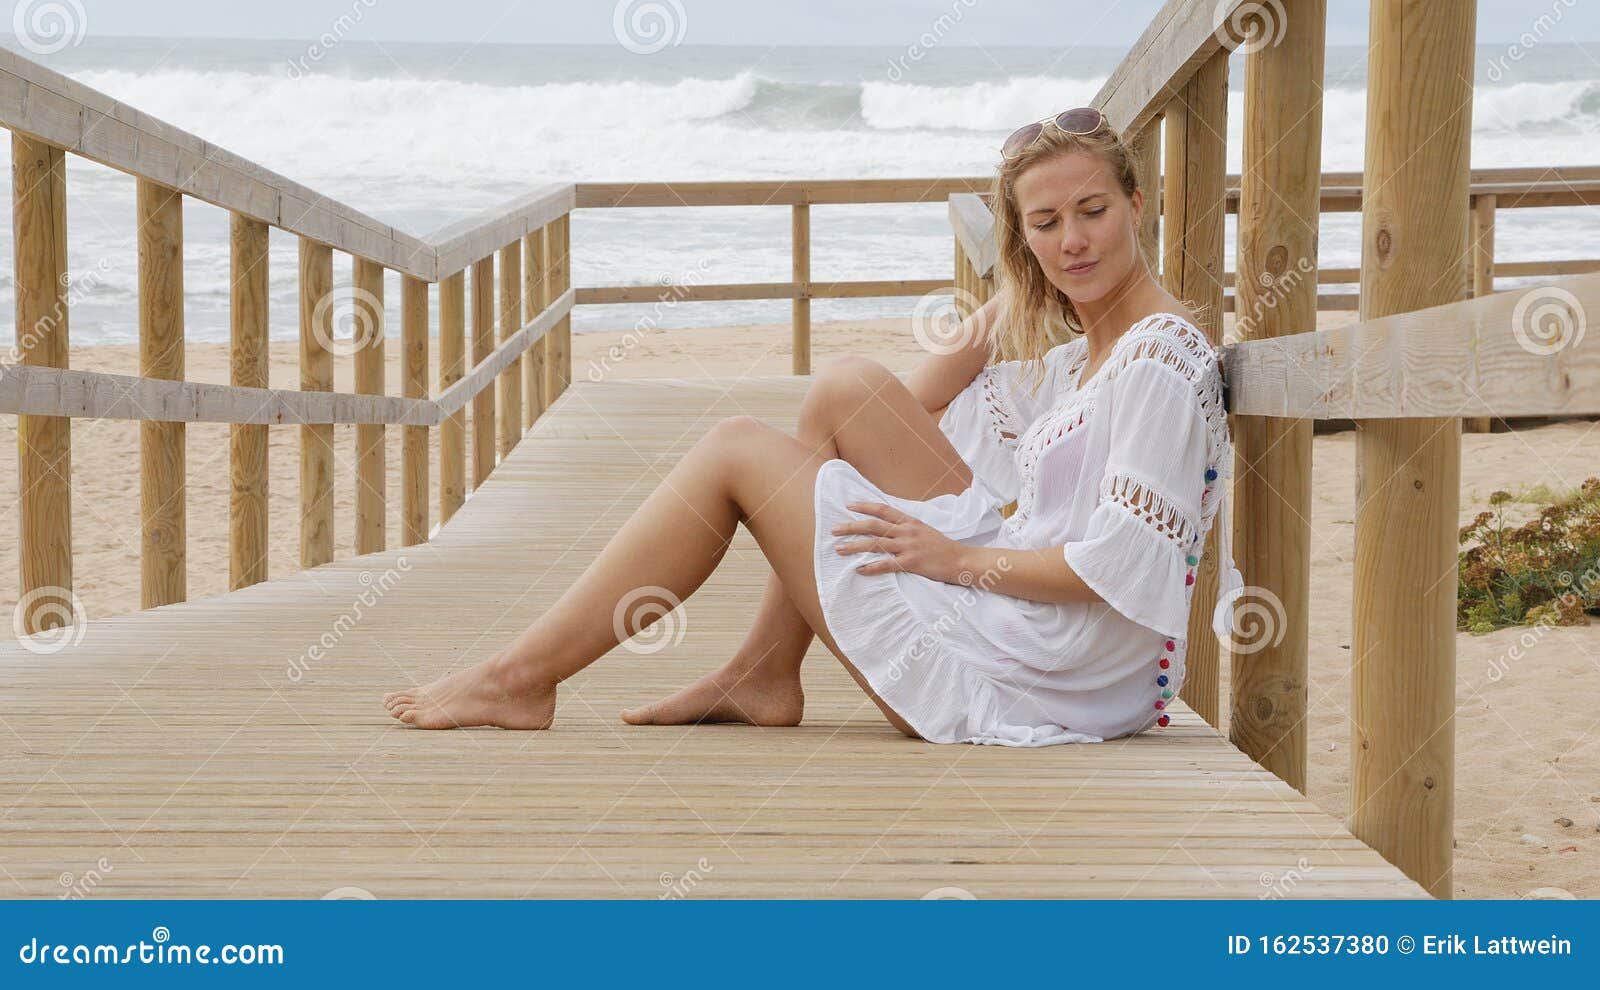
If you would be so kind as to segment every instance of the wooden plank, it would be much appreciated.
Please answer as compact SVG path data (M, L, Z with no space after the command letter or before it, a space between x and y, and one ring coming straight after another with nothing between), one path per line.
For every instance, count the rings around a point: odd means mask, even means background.
M486 386L506 367L516 360L529 348L547 338L563 320L567 319L572 307L575 290L568 289L535 318L475 366L471 372L443 390L434 402L442 416L452 415L478 396L490 391Z
M385 388L384 331L384 269L380 264L357 257L352 262L352 305L354 365L354 389L357 394L382 395ZM380 424L359 424L355 432L356 494L356 552L361 555L385 550L387 505L385 425Z
M522 327L522 296L524 289L521 262L521 236L499 249L500 264L498 337L499 345L503 347ZM519 441L523 428L522 398L523 391L521 354L509 361L497 379L499 416L498 447L501 458L509 454Z
M683 606L684 642L646 655L620 649L562 685L554 732L421 733L396 729L377 703L383 689L488 657L552 604L659 481L651 466L671 463L716 419L745 412L793 430L806 383L781 376L736 380L575 383L428 547L341 560L215 598L97 622L83 642L49 658L0 645L0 706L27 747L0 765L0 855L7 896L60 897L62 873L77 875L106 855L115 862L93 891L96 897L320 897L341 886L393 897L917 897L954 885L981 897L1261 897L1264 876L1295 875L1287 897L1419 897L1422 891L1300 794L1251 763L1181 705L1167 729L1110 744L1029 749L927 745L900 737L820 645L805 663L806 721L796 728L622 726L614 712L687 683L737 646L767 571L755 542L741 530L713 579Z
M441 399L465 374L465 272L457 271L441 279L439 291L440 333L440 355L438 388ZM440 423L440 471L439 496L441 524L449 521L465 502L466 490L465 452L466 448L466 413L463 406L452 410Z
M990 276L998 259L998 246L995 235L993 214L980 197L974 194L957 194L950 197L948 206L950 223L969 263L979 276Z
M545 247L545 232L543 227L524 236L524 289L528 314L539 315L550 303L546 279L547 255ZM530 428L547 406L545 387L546 344L542 337L525 350L522 357L524 394L524 431Z
M1468 296L1480 296L1492 294L1494 290L1494 243L1496 202L1497 198L1493 193L1472 197L1472 261ZM1493 421L1487 417L1472 417L1463 419L1462 428L1464 433L1490 433Z
M230 245L230 385L265 390L269 385L269 225L237 212L231 216ZM268 431L265 425L236 423L230 427L230 591L268 579L268 502L269 488Z
M145 179L136 182L136 220L139 288L138 305L140 376L147 379L182 380L185 368L183 264L183 204L180 192ZM153 608L186 600L186 426L183 422L147 421L140 423L141 475L141 608Z
M1230 35L1218 25L1234 24L1237 13L1261 15L1262 10L1271 10L1248 0L1169 0L1151 20L1145 31L1105 82L1092 101L1119 131L1132 135L1144 129L1183 90L1198 70L1219 55L1225 61L1224 41Z
M474 373L482 369L495 350L495 318L494 257L492 253L471 264L471 336ZM496 463L495 435L496 397L493 389L488 387L471 387L471 412L473 487L478 487L488 478ZM441 394L441 400L456 393L452 391ZM500 369L496 368L488 377L498 374Z
M332 248L304 237L299 241L299 324L300 390L304 392L332 392L333 380ZM332 425L306 421L301 427L300 490L300 565L306 569L328 563L333 557L333 474L334 460Z
M791 236L792 278L797 290L792 302L792 372L796 375L809 375L811 367L810 238L810 206L801 202L793 206L791 212Z
M508 244L546 226L557 218L569 214L576 201L576 188L570 183L543 187L475 217L451 225L429 236L429 240L434 246L437 270L446 273L462 269Z
M1460 509L1460 420L1446 419L1369 420L1358 424L1352 672L1351 830L1440 899L1452 896L1456 673L1455 655ZM1385 317L1460 298L1468 256L1468 198L1476 2L1432 4L1403 0L1373 0L1370 23L1361 296L1363 318Z
M575 208L714 206L774 206L806 204L945 202L952 193L987 191L992 181L992 176L888 179L790 180L749 180L735 181L578 183L575 190Z
M1198 69L1164 112L1165 185L1163 192L1163 250L1162 281L1168 290L1192 309L1199 327L1215 345L1222 342L1225 174L1227 121L1228 68L1227 51L1218 51ZM1211 725L1220 725L1220 662L1218 641L1211 629L1211 613L1217 595L1220 527L1212 526L1195 575L1188 638L1187 674L1182 691L1183 700Z
M545 401L551 403L558 399L572 379L571 326L570 317L563 312L559 321L552 327L545 342ZM571 288L570 245L570 217L561 216L546 226L546 268L545 272L546 292L549 298L560 299Z
M68 366L70 310L68 288L65 159L62 149L21 134L12 134L15 339L19 365L0 374L0 389L14 387L18 374L37 369L64 369ZM20 586L15 625L28 634L65 627L72 615L73 563L72 553L71 422L67 417L17 409L18 503Z
M1600 307L1600 274L1562 277L1543 285L1269 341L1250 341L1226 346L1224 360L1234 414L1322 419L1366 419L1600 415L1600 346L1593 333L1578 334L1585 313Z
M1230 742L1302 793L1306 793L1312 490L1312 422L1236 416L1231 428L1236 452L1233 497L1235 555L1247 592L1239 608L1265 608L1270 629L1254 629L1229 646L1231 677ZM1317 313L1317 264L1326 0L1289 0L1282 9L1286 22L1281 43L1261 46L1246 55L1243 173L1237 254L1236 333L1241 340L1271 339L1315 329Z
M429 498L430 480L429 427L425 425L402 427L402 546L408 546L426 542L429 531ZM428 398L429 332L429 291L427 282L411 276L402 276L402 394L405 398L422 400Z

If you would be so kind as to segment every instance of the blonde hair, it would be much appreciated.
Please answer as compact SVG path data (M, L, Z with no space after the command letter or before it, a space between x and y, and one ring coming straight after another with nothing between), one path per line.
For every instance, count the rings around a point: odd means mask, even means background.
M1130 199L1138 188L1136 155L1116 130L1103 120L1100 128L1088 134L1068 134L1048 124L1030 148L999 166L991 190L990 204L994 213L998 256L996 266L998 314L991 328L993 360L1037 360L1053 347L1082 334L1082 324L1070 299L1048 280L1028 244L1015 192L1016 180L1031 166L1073 151L1092 155L1110 166L1116 182Z

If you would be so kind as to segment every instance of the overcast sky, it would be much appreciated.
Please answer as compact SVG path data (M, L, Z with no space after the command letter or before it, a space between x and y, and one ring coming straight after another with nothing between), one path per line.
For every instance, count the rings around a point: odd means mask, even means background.
M343 37L384 41L416 41L610 44L617 0L271 0L267 3L242 3L225 0L8 0L12 9L81 6L88 35L312 39L332 29L336 19L359 20ZM911 43L943 14L960 20L940 43L991 45L1017 44L1126 46L1136 38L1163 0L622 0L635 7L650 4L683 10L681 44L810 45L843 44L905 45ZM1531 30L1541 14L1552 24L1544 41L1600 42L1600 3L1595 0L1478 0L1478 40L1482 43L1510 41ZM1364 0L1329 0L1328 41L1333 44L1365 43L1368 5Z

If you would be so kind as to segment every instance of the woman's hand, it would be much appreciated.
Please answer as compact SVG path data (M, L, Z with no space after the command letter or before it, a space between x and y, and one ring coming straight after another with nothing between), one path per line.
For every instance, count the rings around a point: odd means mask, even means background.
M887 504L864 502L851 502L846 507L873 517L841 524L831 531L836 536L860 536L864 539L836 541L836 551L842 555L867 552L891 553L892 559L868 562L855 568L861 574L876 574L900 571L918 574L949 584L970 585L974 577L966 562L967 546L949 538L933 527Z

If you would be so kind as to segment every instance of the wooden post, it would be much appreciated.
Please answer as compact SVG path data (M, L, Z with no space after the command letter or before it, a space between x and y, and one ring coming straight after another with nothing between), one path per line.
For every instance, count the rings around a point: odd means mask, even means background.
M440 353L438 380L438 389L442 393L465 376L465 278L462 270L441 279L439 283ZM466 410L463 406L440 423L440 524L447 522L464 503L466 491Z
M353 261L352 288L352 314L355 393L381 395L385 388L384 333L384 269L380 263L357 257ZM356 552L359 556L386 550L386 428L384 424L356 424Z
M1193 309L1199 326L1214 344L1221 344L1225 215L1228 49L1222 49L1202 64L1165 111L1165 174L1163 194L1163 285ZM1211 725L1219 725L1219 644L1210 627L1217 592L1220 526L1211 527L1196 577L1188 632L1187 675L1180 697Z
M1249 757L1302 792L1306 792L1308 653L1309 649L1312 421L1240 416L1234 419L1236 478L1234 490L1235 554L1248 592L1240 605L1260 612L1250 638L1232 644L1230 739ZM1288 0L1280 42L1251 51L1246 58L1245 118L1238 233L1235 328L1240 340L1268 339L1317 329L1317 249L1320 203L1321 101L1325 44L1326 0Z
M471 284L472 314L472 361L475 366L487 359L494 350L495 322L494 258L492 254L473 264ZM473 488L481 486L493 470L496 461L495 440L496 397L494 388L485 387L472 398Z
M331 391L333 386L333 315L330 296L333 290L332 247L302 237L299 246L299 283L300 387L302 391ZM334 449L332 424L301 425L300 494L300 558L302 568L315 567L333 560L334 507L333 486Z
M525 235L524 242L526 255L524 269L525 310L527 319L535 317L548 305L547 282L547 255L544 227ZM525 351L522 359L524 392L523 409L524 427L529 428L546 407L546 338L542 338Z
M19 364L62 369L68 367L68 285L65 169L64 150L14 131L12 135L15 333ZM17 417L20 590L19 594L20 632L32 634L67 625L65 616L76 610L54 608L72 597L73 579L71 536L71 419L20 413ZM20 608L23 600L39 607Z
M231 216L231 338L230 383L237 387L269 388L269 228L264 222L236 213ZM269 486L268 427L263 424L233 424L230 428L230 591L268 579L268 506Z
M810 221L809 204L802 203L792 206L792 278L798 287L798 293L792 302L792 372L796 375L809 375L811 371Z
M1474 231L1472 253L1471 294L1476 297L1494 293L1494 243L1497 197L1493 194L1481 194L1473 198L1472 218ZM1488 433L1492 431L1492 417L1472 417L1463 419L1463 433Z
M546 300L555 300L570 288L570 215L564 215L554 220L547 226L545 243L547 270L545 285ZM558 322L546 337L545 408L555 402L565 390L572 378L570 314Z
M499 252L500 275L499 284L499 343L504 343L522 327L521 297L524 289L521 267L521 243L518 239L502 247ZM522 401L523 397L522 364L519 360L510 364L497 380L499 411L498 445L501 458L510 454L519 441L523 427Z
M429 531L429 429L425 426L405 426L402 433L402 545L409 546L426 542ZM429 295L428 283L412 276L402 276L402 396L415 399L427 398Z
M180 380L184 377L184 332L182 195L178 191L141 178L136 183L139 292L140 375L148 378ZM186 600L186 423L145 421L140 423L141 455L141 608L152 608Z
M1359 420L1352 657L1352 831L1438 898L1452 896L1455 660L1460 469L1460 419ZM1374 0L1371 8L1362 232L1361 319L1367 320L1453 301L1459 296L1467 250L1470 143L1476 3L1471 0L1443 4L1421 0Z
M1153 275L1159 275L1161 259L1160 224L1161 208L1161 137L1162 117L1158 115L1130 142L1136 158L1136 177L1144 199L1139 234L1140 246Z

